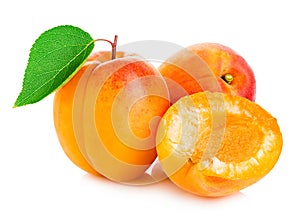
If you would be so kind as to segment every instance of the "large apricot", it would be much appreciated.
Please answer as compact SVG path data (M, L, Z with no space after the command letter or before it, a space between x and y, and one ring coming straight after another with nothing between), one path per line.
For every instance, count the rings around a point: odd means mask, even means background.
M228 94L204 92L199 92L182 98L170 107L164 115L159 126L157 138L157 150L159 159L163 168L166 173L174 183L185 190L201 196L215 197L231 194L244 188L258 181L270 171L276 163L281 152L282 146L282 136L279 127L275 118L269 113L257 104L245 98Z
M114 181L123 182L127 182L136 178L143 174L156 158L155 139L159 119L169 107L168 90L164 80L158 71L149 63L137 57L125 57L108 61L103 63L93 62L81 69L83 74L78 73L77 82L73 81L74 88L61 94L68 98L68 112L66 112L65 103L56 97L56 126L60 140L64 149L74 163L91 173L99 173ZM69 82L67 86L73 84Z

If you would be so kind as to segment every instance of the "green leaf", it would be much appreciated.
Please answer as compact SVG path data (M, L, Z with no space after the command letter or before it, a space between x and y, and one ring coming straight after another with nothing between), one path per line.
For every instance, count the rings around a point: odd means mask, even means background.
M80 28L68 25L63 25L48 30L40 35L33 45L30 51L28 63L25 72L22 89L14 105L16 107L38 102L69 81L80 68L94 48L94 41L88 33L80 29Z

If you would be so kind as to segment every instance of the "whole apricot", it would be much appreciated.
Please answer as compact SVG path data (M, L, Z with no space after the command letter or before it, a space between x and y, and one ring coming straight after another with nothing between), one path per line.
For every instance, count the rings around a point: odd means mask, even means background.
M199 44L192 45L176 53L166 60L159 68L159 70L166 79L170 90L170 94L172 102L176 102L180 97L190 94L196 93L202 91L221 92L241 96L253 101L255 101L256 83L254 74L250 66L242 56L230 48L218 43L201 43Z
M64 149L74 163L90 173L98 173L112 180L119 182L129 182L143 174L156 158L155 138L157 126L160 119L169 106L168 90L165 81L156 68L146 61L137 57L124 57L102 62L97 55L96 60L86 62L87 66L82 68L75 78L76 82L68 82L66 86L73 85L72 91L62 89L56 94L61 95L68 99L68 105L66 110L66 102L55 96L55 118L58 135Z

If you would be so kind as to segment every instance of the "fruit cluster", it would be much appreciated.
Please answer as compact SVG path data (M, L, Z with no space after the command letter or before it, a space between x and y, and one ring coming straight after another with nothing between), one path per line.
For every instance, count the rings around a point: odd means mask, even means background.
M232 194L258 181L270 171L278 160L282 147L282 136L276 119L255 102L256 83L253 71L245 60L233 50L220 44L203 43L190 46L175 54L156 68L149 62L135 55L129 55L124 52L96 52L91 55L75 76L56 92L54 100L54 121L57 134L63 149L72 162L89 173L106 177L113 181L131 184L144 184L151 183L167 178L183 189L200 196L215 197Z

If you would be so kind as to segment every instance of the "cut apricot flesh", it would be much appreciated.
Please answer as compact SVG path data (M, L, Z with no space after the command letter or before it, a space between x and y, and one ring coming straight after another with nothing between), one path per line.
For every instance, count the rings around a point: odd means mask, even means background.
M257 104L245 98L222 93L199 92L182 98L170 107L164 115L159 125L157 137L157 149L158 157L165 172L174 183L185 190L201 196L214 197L229 195L242 189L258 181L272 169L278 160L282 147L282 136L276 119L269 113Z

